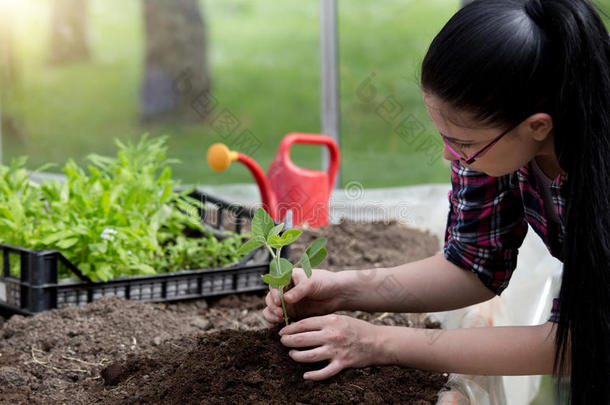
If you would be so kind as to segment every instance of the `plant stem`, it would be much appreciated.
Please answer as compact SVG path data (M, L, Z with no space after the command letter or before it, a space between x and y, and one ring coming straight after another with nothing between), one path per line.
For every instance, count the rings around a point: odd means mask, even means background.
M283 286L279 288L280 294L280 298L281 300L284 317L285 323L287 327L289 323L287 313L284 300L283 293L284 286ZM277 261L277 267L280 271L281 269L280 261L281 253L281 247L277 249L277 253L275 257Z
M265 245L271 254L274 260L276 261L278 270L281 269L280 260L280 258L281 248L277 249L277 254L275 253L271 247L266 244ZM280 296L286 327L289 323L283 295L283 288L285 287L279 287Z
M276 250L276 254L274 258L276 259L277 264L277 268L280 273L281 271L281 266L280 262L281 254L281 248L279 248Z
M274 259L276 258L276 254L274 253L272 248L265 244L265 245L271 254Z
M284 287L280 287L279 289L282 306L283 310L284 318L286 326L288 326L289 322L288 320L287 313L285 306L284 298L283 295L283 291Z

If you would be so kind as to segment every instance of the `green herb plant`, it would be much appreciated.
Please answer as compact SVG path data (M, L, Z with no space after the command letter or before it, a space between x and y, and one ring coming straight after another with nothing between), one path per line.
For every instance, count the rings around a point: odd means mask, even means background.
M205 209L204 203L188 196L192 189L178 191L180 183L173 179L170 165L178 162L167 158L166 138L149 139L144 135L138 142L125 144L117 140L118 152L116 158L93 154L88 156L86 169L70 159L63 168L65 180L47 180L37 183L30 179L31 175L25 168L26 158L15 159L10 166L0 166L0 242L36 250L59 250L88 277L95 281L107 281L116 277L126 275L154 274L161 272L222 266L238 261L237 250L244 240L244 236L233 234L219 241L201 226L198 210ZM71 277L71 272L63 266L58 269L60 277ZM18 262L14 261L10 271L13 276L19 276ZM204 237L186 237L186 234L196 234Z
M263 208L259 208L255 213L252 221L251 232L252 238L242 245L237 251L237 255L244 255L264 245L268 249L272 257L269 267L269 273L262 275L262 280L274 288L278 288L284 316L285 324L289 324L284 298L284 287L290 284L293 268L302 267L308 279L312 274L312 268L317 266L323 261L327 254L325 246L327 240L323 238L316 238L305 251L299 261L294 265L288 260L280 256L282 248L296 241L303 231L295 229L289 229L280 234L285 225L284 223L275 225L273 220Z

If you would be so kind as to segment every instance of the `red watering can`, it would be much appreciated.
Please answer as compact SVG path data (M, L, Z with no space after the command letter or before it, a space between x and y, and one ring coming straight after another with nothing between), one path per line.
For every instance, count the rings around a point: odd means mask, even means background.
M240 161L251 171L259 187L263 206L272 218L277 222L283 221L287 212L292 209L292 219L293 225L298 226L307 223L312 227L327 226L328 222L329 201L339 165L340 155L338 146L332 138L326 135L299 133L290 133L284 137L278 148L277 154L269 167L267 176L253 159L246 155L229 149L226 145L219 143L213 144L208 150L207 157L208 163L214 171L224 171L232 161ZM298 167L290 160L290 148L295 143L324 145L329 149L330 163L327 172Z

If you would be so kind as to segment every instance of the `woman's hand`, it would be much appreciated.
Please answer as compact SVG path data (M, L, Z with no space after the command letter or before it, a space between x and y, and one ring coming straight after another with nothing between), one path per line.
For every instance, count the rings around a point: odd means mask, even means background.
M289 355L295 361L309 363L328 360L330 364L319 370L307 372L303 375L303 379L314 380L324 380L338 373L345 368L359 368L373 365L380 354L378 340L379 335L378 326L348 316L334 315L329 315L307 318L291 324L280 330L282 344L288 347L297 348L306 347L308 350L290 350Z
M347 292L343 284L340 273L331 272L326 270L314 269L311 277L307 278L303 268L294 268L291 283L284 289L284 300L288 317L301 318L316 315L322 315L331 313L339 309L344 296ZM265 300L267 304L262 313L266 321L272 325L283 322L283 312L278 288L270 288Z

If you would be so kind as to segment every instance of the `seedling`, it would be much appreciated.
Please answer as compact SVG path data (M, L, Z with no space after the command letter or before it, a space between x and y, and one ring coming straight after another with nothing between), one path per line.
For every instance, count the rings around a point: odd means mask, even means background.
M235 252L244 239L241 235L234 234L220 241L208 232L208 237L186 238L187 233L205 234L206 230L200 223L199 209L206 209L203 203L188 196L191 189L175 192L180 185L171 175L171 164L176 162L167 158L166 138L149 139L144 135L139 142L126 144L116 141L119 151L116 157L89 155L87 169L70 159L64 167L65 181L45 180L40 185L30 180L30 174L26 169L26 158L15 159L10 166L0 166L0 242L35 250L58 250L93 281L106 281L122 275L156 274L167 271L209 268L230 264L239 260ZM72 275L67 266L59 266L59 276L63 278ZM12 276L20 276L19 261L13 260Z
M278 288L284 316L285 324L289 324L283 295L285 286L289 285L293 269L301 266L308 278L312 276L312 268L320 264L326 256L327 252L324 246L328 240L324 238L316 238L305 251L299 261L294 265L287 259L280 257L281 249L297 240L303 231L294 229L288 229L279 236L285 224L281 223L277 225L263 208L259 208L254 215L252 222L252 238L245 243L238 249L237 254L244 255L264 245L273 256L269 266L269 273L262 275L262 280L274 288Z

